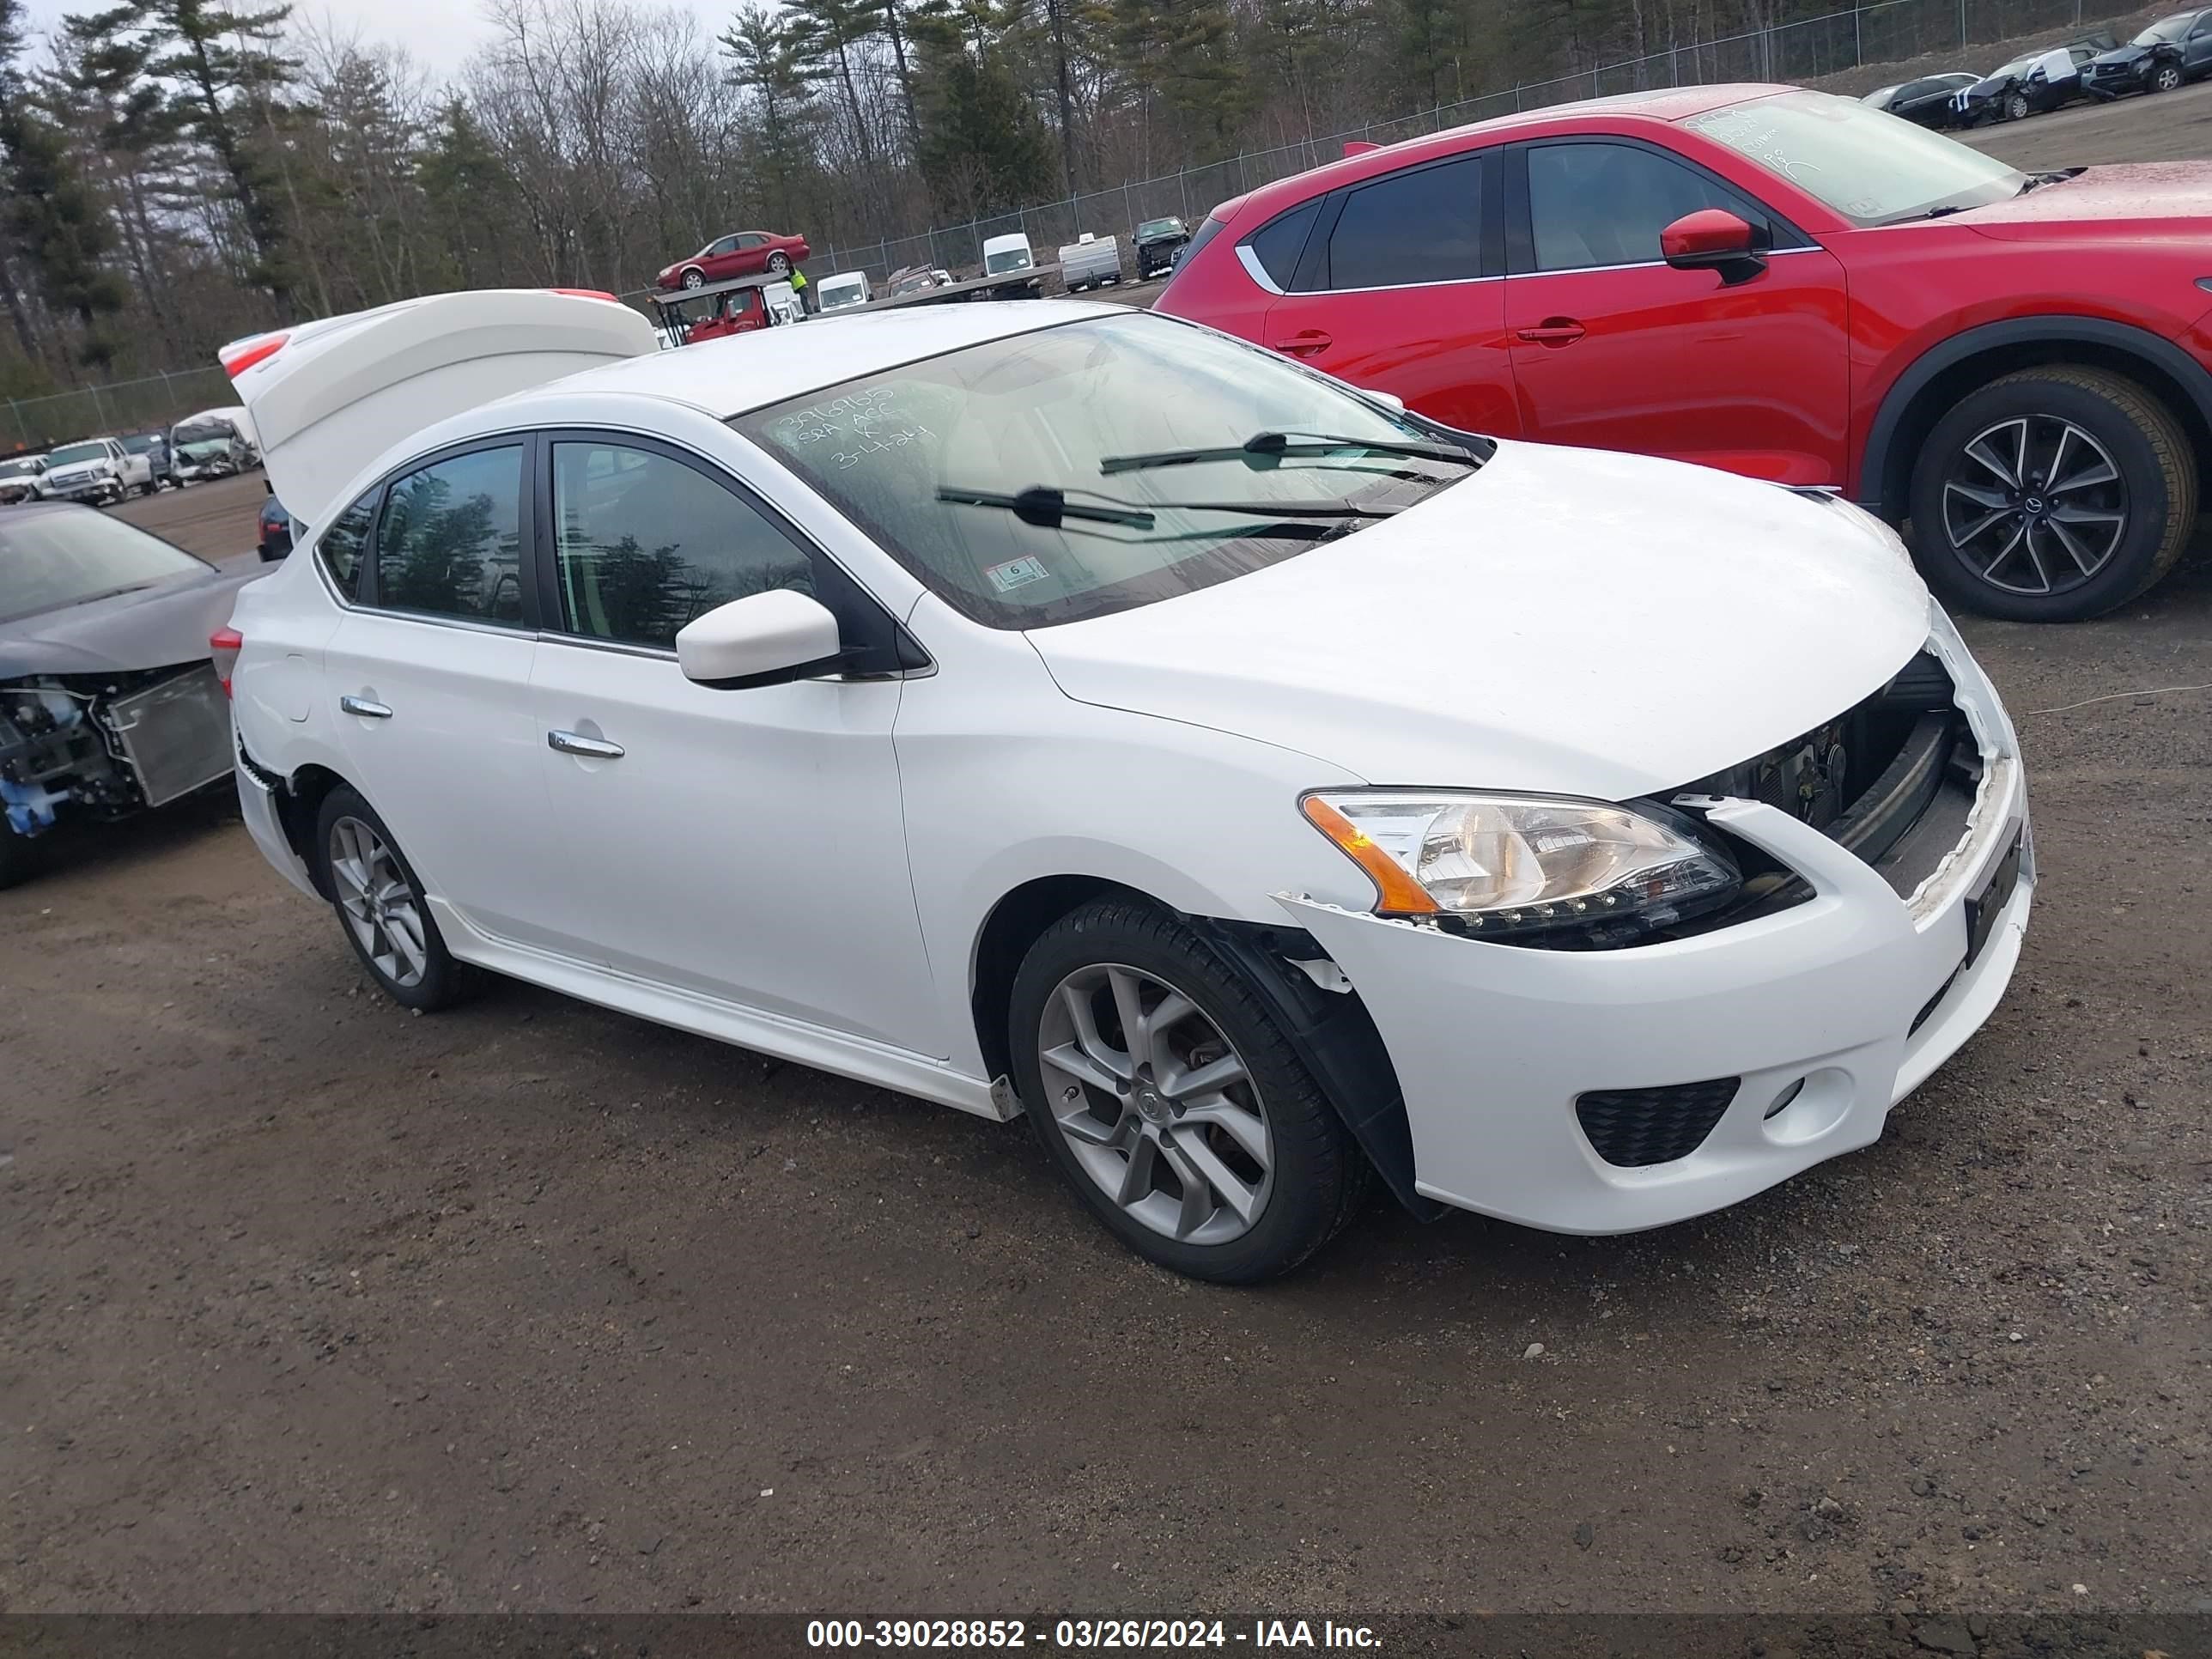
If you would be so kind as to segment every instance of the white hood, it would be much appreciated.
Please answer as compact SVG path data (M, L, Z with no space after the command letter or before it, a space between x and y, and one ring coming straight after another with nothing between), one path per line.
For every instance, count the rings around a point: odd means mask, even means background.
M1834 717L1880 687L1925 643L1930 623L1927 592L1896 544L1849 510L1705 468L1626 455L1512 442L1477 474L1387 520L1255 573L1172 600L1029 634L1058 684L1073 699L1208 726L1316 756L1375 784L1532 790L1619 799L1678 786L1737 763Z

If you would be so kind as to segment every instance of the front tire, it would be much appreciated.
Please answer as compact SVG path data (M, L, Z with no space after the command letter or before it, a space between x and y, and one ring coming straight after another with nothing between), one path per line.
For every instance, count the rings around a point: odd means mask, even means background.
M706 280L702 271L696 267L685 270L682 275L681 284L684 289L696 289L704 286Z
M43 860L44 848L40 842L19 835L3 817L0 815L0 890L6 890L27 879L36 872Z
M1339 1231L1366 1194L1370 1168L1255 990L1215 950L1179 919L1136 901L1109 898L1082 906L1047 931L1023 961L1010 998L1009 1026L1018 1088L1037 1136L1091 1212L1129 1248L1152 1262L1194 1278L1241 1285L1275 1278L1297 1267Z
M347 941L382 990L402 1006L432 1012L464 999L473 988L471 972L447 952L416 876L382 822L357 792L342 785L326 795L319 815L316 845L321 889L331 899Z
M2197 470L2186 435L2170 411L2138 384L2106 371L2054 365L2007 374L1961 400L1936 422L1922 448L1911 485L1911 504L1916 555L1926 580L1948 605L2012 621L2065 623L2104 615L2147 591L2171 570L2187 544L2197 518Z
M2015 91L2007 96L2002 106L2004 118L2013 121L2025 120L2033 111L2029 97L2023 92Z
M2169 92L2177 89L2183 84L2184 76L2179 66L2171 64L2162 64L2154 70L2150 82L2150 90L2154 93Z

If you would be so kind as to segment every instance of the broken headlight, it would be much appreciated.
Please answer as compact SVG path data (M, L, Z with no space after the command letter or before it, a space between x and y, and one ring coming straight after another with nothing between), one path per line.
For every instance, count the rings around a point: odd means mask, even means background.
M1689 820L1665 809L1530 796L1360 791L1312 794L1301 804L1306 817L1368 873L1378 889L1378 915L1449 917L1477 936L1509 935L1563 927L1626 924L1635 933L1665 927L1728 898L1741 885L1738 867L1726 852L1698 838Z

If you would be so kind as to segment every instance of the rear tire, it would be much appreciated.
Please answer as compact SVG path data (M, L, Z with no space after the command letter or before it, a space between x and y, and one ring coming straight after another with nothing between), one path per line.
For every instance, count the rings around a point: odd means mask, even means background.
M2197 471L2186 434L2169 410L2138 384L2108 371L2059 365L2023 370L2002 377L1965 398L1938 420L1922 446L1910 496L1916 557L1927 580L1948 605L2017 622L2069 622L2101 616L2142 594L2171 571L2188 544L2197 514Z
M434 1012L462 1000L477 988L474 971L448 953L413 871L380 819L357 791L342 784L325 796L319 813L315 842L316 873L323 891L331 899L343 933L380 988L394 1000L417 1012Z
M1008 1026L1017 1086L1037 1137L1091 1212L1132 1250L1158 1265L1194 1278L1235 1284L1259 1282L1294 1270L1343 1226L1370 1191L1371 1168L1254 988L1194 931L1173 915L1133 900L1107 897L1083 906L1049 928L1029 951L1012 988ZM1139 1029L1133 1042L1123 1014L1133 1005Z
M792 263L787 253L778 251L769 254L766 262L767 270L770 274L781 278L787 278L792 268Z

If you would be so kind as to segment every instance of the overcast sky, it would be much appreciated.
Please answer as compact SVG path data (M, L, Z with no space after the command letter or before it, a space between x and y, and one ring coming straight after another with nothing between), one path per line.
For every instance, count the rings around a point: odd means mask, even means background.
M300 0L295 9L295 21L331 22L340 34L401 43L435 80L451 73L489 33L475 0ZM29 0L28 9L35 30L52 29L64 13L100 10L105 0ZM737 0L661 0L665 3L697 15L709 37L727 27ZM236 0L237 9L249 10L268 0Z

